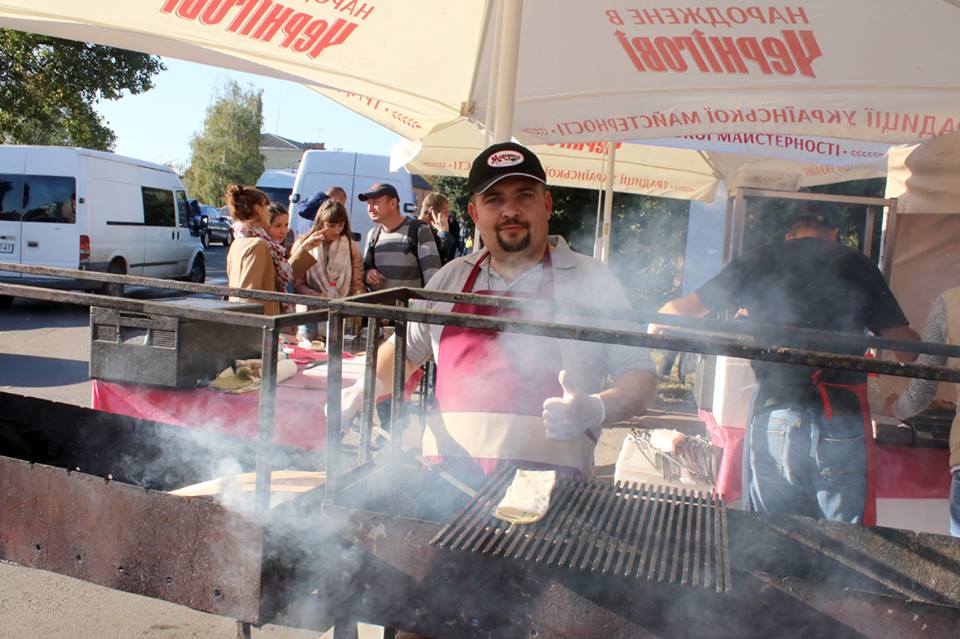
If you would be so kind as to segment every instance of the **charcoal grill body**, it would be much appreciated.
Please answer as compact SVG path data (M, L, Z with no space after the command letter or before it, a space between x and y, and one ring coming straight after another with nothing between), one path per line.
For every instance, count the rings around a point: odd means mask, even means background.
M960 592L958 588L960 541L940 536L836 524L795 517L773 517L733 511L728 512L733 585L729 592L572 571L473 553L455 552L429 545L443 524L423 518L441 502L453 512L454 498L434 491L435 481L425 472L381 470L350 486L323 505L316 536L336 542L350 552L315 558L316 615L377 623L437 637L839 637L960 637ZM425 507L412 501L414 495L424 500L442 494Z
M331 303L311 313L269 318L187 309L169 311L182 319L229 322L262 329L261 351L265 362L257 452L246 446L244 459L257 468L257 521L234 515L216 505L153 492L133 474L116 472L117 459L157 464L158 477L188 477L192 471L166 459L163 443L127 433L132 423L87 411L0 397L0 418L17 413L29 437L12 443L28 451L22 459L0 458L0 557L249 622L279 619L288 624L325 630L330 621L366 620L438 637L849 636L960 636L960 601L956 595L960 545L951 539L729 513L730 549L734 588L724 594L659 583L617 580L435 548L428 543L467 499L432 473L399 465L400 437L391 439L391 465L376 466L361 447L361 465L343 474L337 429L343 319L358 316L396 321L396 367L403 367L406 322L420 321L572 339L707 353L957 382L960 374L949 368L899 364L831 353L837 338L822 334L824 353L774 344L756 345L723 339L678 338L596 328L593 321L564 324L474 315L454 315L403 306L411 297L514 308L518 299L397 289ZM287 326L328 319L330 422L324 467L336 490L311 492L270 510L269 469L295 466L271 458L278 331ZM144 286L163 286L187 292L317 305L317 298L28 266L0 265L5 270ZM135 313L160 313L152 302L0 284L1 294L114 308ZM711 323L683 318L679 326L739 330L738 323ZM872 338L854 340L860 345L909 349L913 345ZM926 345L922 350L960 357L960 345ZM402 378L395 379L393 415L402 415ZM47 432L54 434L47 457L37 458ZM72 435L70 417L81 421L83 437ZM344 634L347 624L337 623L337 634ZM369 443L369 419L362 433Z
M62 574L123 591L153 597L246 622L260 620L263 527L255 518L232 512L209 500L179 497L161 491L210 478L219 459L229 455L246 471L255 467L256 442L212 434L199 434L186 429L9 393L0 393L0 559ZM312 469L316 462L308 453L282 447L274 450L277 466Z

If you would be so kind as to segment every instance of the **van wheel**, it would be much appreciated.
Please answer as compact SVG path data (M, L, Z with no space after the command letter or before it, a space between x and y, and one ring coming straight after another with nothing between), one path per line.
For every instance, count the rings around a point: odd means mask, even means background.
M0 295L0 308L4 308L9 306L12 304L14 297L5 295Z
M210 231L205 231L200 234L201 243L204 249L209 248L210 244Z
M203 254L199 254L195 258L192 265L189 277L189 281L195 283L205 283L205 266Z
M106 295L114 297L122 297L124 294L125 285L121 283L111 283L104 284L103 291ZM122 261L116 260L108 265L107 273L111 274L122 275L126 275L126 269L125 265Z

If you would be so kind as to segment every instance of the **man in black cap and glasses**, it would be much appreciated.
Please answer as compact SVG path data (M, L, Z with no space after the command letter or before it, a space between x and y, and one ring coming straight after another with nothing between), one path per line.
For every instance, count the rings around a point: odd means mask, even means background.
M754 360L752 365L758 384L744 444L744 502L757 511L801 515L853 523L874 524L875 512L870 486L868 449L872 436L864 373ZM767 244L739 256L696 291L662 306L660 313L699 316L726 310L746 309L750 320L765 325L830 331L862 336L866 330L884 337L913 340L917 337L876 265L858 251L840 245L838 225L827 215L804 213L795 219L784 241ZM763 329L755 335L759 341L809 349L803 338L788 330ZM902 361L913 361L915 354L896 353ZM847 349L850 355L863 355L863 350Z
M367 204L368 213L374 225L367 238L364 260L364 281L372 290L396 287L422 288L441 267L441 260L436 240L428 225L414 218L403 215L400 210L400 198L394 186L390 184L375 183L367 192L358 194L358 199Z
M432 463L441 464L466 481L479 480L505 462L590 476L593 471L593 451L602 425L639 414L655 395L656 379L649 353L642 348L416 323L408 328L407 374L432 355L437 363L436 396L439 410L430 415L422 441L422 455ZM548 301L556 304L624 311L630 308L623 289L601 262L573 252L562 237L547 234L553 206L543 167L534 152L513 142L489 146L474 160L467 183L472 195L467 209L483 238L485 250L450 261L428 282L427 289ZM482 305L418 301L418 307L447 312L517 317L519 312ZM393 343L388 341L378 352L377 395L393 387ZM342 417L348 420L359 410L362 385L344 390ZM637 329L634 324L595 321L592 325Z

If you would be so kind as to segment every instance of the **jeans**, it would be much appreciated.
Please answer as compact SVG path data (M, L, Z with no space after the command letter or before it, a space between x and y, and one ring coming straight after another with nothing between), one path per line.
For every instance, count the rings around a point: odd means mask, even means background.
M953 472L952 478L950 500L949 504L950 520L950 534L955 537L960 537L960 470Z
M852 523L862 523L866 494L866 449L864 439L864 423L862 415L834 415L832 420L826 419L821 406L763 408L752 418L748 434L747 464L749 497L754 511L798 515Z

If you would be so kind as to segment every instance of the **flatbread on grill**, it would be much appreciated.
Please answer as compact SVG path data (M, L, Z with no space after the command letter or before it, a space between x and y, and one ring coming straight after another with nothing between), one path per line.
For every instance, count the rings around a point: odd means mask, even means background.
M527 524L536 522L545 515L549 507L551 494L556 481L556 474L555 470L539 471L518 469L512 482L508 487L503 498L494 512L494 516L504 521L515 524Z

